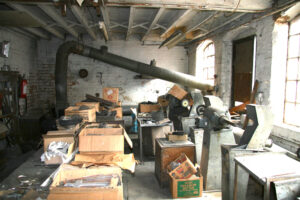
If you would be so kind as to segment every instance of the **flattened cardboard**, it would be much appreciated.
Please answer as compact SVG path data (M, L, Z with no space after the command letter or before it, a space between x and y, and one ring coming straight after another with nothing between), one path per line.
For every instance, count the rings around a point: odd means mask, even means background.
M47 199L50 200L96 200L94 199L101 200L123 200L123 190L121 169L118 167L110 167L102 166L86 168L81 168L77 167L67 164L63 164L60 169L60 170L56 176L53 180L53 182L50 187L50 191L49 195ZM112 187L104 188L97 187L81 188L63 187L59 187L60 182L69 180L76 179L88 176L98 175L101 174L105 175L114 174L118 174L121 180L120 185Z
M134 173L135 169L136 161L133 154L112 153L106 154L96 154L83 153L79 154L76 154L74 161L70 164L75 165L85 166L96 165L113 165L121 167L123 169L128 170Z

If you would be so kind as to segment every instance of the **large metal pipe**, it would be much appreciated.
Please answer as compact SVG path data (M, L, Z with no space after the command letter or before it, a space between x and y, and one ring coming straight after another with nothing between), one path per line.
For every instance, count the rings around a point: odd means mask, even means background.
M56 56L55 80L56 88L56 103L57 109L63 109L67 107L67 75L68 57L70 53L72 53L88 57L119 67L138 73L151 76L157 78L184 85L189 87L198 89L203 90L212 90L215 88L211 85L199 82L197 78L193 76L179 72L173 71L136 61L120 56L113 54L108 52L106 46L102 46L100 50L98 49L80 44L74 41L69 41L61 45L58 50Z

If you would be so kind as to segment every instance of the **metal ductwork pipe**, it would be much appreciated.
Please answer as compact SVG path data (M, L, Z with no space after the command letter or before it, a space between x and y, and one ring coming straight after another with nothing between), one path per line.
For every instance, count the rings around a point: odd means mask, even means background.
M64 109L68 106L67 101L67 79L68 57L70 53L72 53L88 57L122 68L138 73L151 76L157 78L176 83L181 84L185 86L202 90L212 90L215 88L211 85L202 83L198 81L196 77L186 74L161 68L148 64L143 63L110 53L107 50L107 46L102 46L100 50L98 49L80 44L74 41L69 41L61 45L58 50L56 56L55 80L56 94L56 109L59 110Z

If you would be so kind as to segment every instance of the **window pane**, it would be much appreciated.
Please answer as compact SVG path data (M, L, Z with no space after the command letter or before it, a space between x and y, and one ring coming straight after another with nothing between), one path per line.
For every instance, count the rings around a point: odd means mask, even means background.
M214 79L214 67L210 67L208 70L208 79Z
M291 36L289 37L288 56L290 58L294 57L298 57L300 56L299 51L300 39L300 35L294 35L296 36Z
M290 35L291 35L295 34L300 33L300 28L299 30L300 24L300 17L297 17L297 18L291 21L290 26Z
M293 102L297 101L296 100L296 81L287 81L286 86L286 101Z
M212 79L214 79L214 74L215 56L214 57L215 48L213 42L209 40L207 40L202 43L201 43L197 49L197 59L196 64L197 62L196 71L196 77L198 77L203 81L207 83L209 83L208 79L209 80ZM213 83L215 81L214 80L211 82Z
M203 75L202 76L204 80L207 80L207 68L204 68L203 71Z
M284 121L285 123L290 124L296 124L296 120L297 116L296 108L295 104L287 103L285 105Z
M297 79L298 69L298 59L296 58L294 59L288 59L287 64L287 80L295 80Z

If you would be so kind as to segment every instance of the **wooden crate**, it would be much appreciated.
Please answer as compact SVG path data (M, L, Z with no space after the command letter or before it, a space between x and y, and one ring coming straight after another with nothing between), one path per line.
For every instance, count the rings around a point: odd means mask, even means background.
M187 92L183 89L177 85L175 85L169 90L168 94L169 94L175 97L180 100L181 100L189 93Z
M91 108L86 110L79 110L80 106L71 106L66 109L65 110L65 116L79 115L80 116L83 118L83 121L88 122L95 122L96 120L96 112L95 108Z
M169 141L165 138L158 138L157 140L156 138L156 142L155 149L156 147L155 156L155 174L159 182L161 187L165 187L169 185L169 176L167 172L167 167L170 163L178 158L181 154L181 153L185 153L186 155L191 161L193 164L195 161L195 146L193 142L187 141L174 143Z
M103 88L102 92L103 98L104 99L111 102L118 103L119 99L118 96L119 98L119 88L111 88L105 87L107 88Z
M89 106L87 107L95 108L97 113L98 112L100 111L100 103L98 102L78 102L74 104L77 106Z
M140 104L140 112L143 113L147 113L155 111L159 111L161 108L160 104Z

